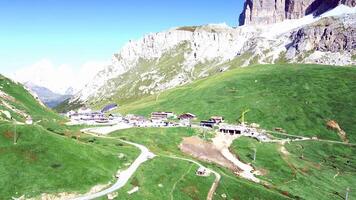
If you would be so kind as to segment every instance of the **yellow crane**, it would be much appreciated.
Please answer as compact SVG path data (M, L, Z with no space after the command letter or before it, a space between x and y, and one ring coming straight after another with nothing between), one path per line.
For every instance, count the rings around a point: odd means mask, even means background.
M243 111L240 116L240 121L243 125L245 122L245 116L250 110L251 109L246 109L248 110Z

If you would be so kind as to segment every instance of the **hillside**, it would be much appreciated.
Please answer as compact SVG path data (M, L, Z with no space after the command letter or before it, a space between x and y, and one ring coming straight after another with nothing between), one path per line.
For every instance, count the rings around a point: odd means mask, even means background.
M24 86L9 79L1 75L0 76L0 110L10 112L10 117L6 115L2 111L1 119L11 121L11 117L17 121L24 122L28 116L32 117L34 121L45 119L60 119L60 117L52 111L51 111L43 105L41 105L39 98L35 94L31 94L29 91L24 88Z
M235 141L231 148L236 155L246 163L252 163L257 170L264 172L264 174L261 178L273 184L275 188L283 191L287 191L297 199L343 199L347 188L353 188L356 183L356 154L356 147L339 144L327 143L314 141L298 142L283 145L276 143L260 143L252 139L243 137ZM257 152L257 158L254 162L251 154L255 148ZM356 197L356 194L350 194L348 198L352 199Z
M237 67L242 67L255 64L294 63L303 63L337 65L355 65L354 59L355 49L353 45L356 38L353 33L356 26L356 8L340 5L320 15L302 15L286 20L278 20L271 24L245 25L234 28L223 24L214 24L199 26L190 26L174 28L161 32L148 34L136 41L130 41L118 52L112 56L112 63L99 72L84 88L72 98L59 106L57 110L61 112L84 105L92 106L104 101L110 102L115 101L120 104L139 98L164 91L224 71ZM267 4L263 4L264 9L268 9Z
M75 131L68 132L65 138L47 130L40 126L17 125L16 130L18 137L17 145L13 145L13 139L15 128L13 124L0 122L0 150L1 154L0 159L1 164L0 173L2 177L0 181L0 195L2 199L11 199L11 197L19 197L23 195L27 197L37 197L43 193L54 194L66 192L71 193L85 193L95 186L102 184L107 185L109 181L113 181L112 175L126 163L134 159L138 150L128 146L119 146L115 143L100 140L96 140L95 143L85 142L79 142L71 138L79 134ZM117 152L121 152L126 155L126 159L117 159Z
M64 119L48 109L44 106L21 85L1 76L0 79L0 109L1 113L0 120L0 160L1 164L0 171L1 176L0 183L0 195L1 199L11 199L11 197L19 197L23 195L27 198L36 197L44 193L58 193L69 192L84 193L94 186L101 184L106 184L112 180L112 175L127 162L129 162L137 156L137 150L132 147L126 146L117 142L90 139L86 141L81 142L77 140L80 127L68 127L61 125ZM33 118L34 123L31 126L24 123L29 116ZM117 159L117 152L121 152L125 154L125 159Z
M239 68L197 81L191 84L173 89L165 92L123 105L118 112L124 113L133 113L147 115L154 111L172 111L177 113L190 112L195 114L201 119L206 119L214 115L223 115L227 121L233 123L237 121L243 110L251 109L246 116L247 122L260 124L264 129L273 130L277 127L281 127L289 133L300 135L317 136L321 138L339 140L336 133L327 129L326 122L330 120L336 120L346 132L351 142L356 142L354 117L356 113L356 107L354 99L356 99L356 68L350 67L339 67L315 65L299 65L286 64L282 65L261 65L245 68Z

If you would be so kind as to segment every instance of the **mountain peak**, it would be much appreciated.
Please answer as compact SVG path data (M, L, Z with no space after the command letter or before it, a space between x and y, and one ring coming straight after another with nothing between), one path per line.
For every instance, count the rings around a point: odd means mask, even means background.
M350 7L356 7L356 0L246 0L244 5L244 9L239 18L239 25L259 25L270 24L274 23L281 22L287 19L298 19L310 14L317 16L322 14L327 11L336 7L341 4L346 5Z

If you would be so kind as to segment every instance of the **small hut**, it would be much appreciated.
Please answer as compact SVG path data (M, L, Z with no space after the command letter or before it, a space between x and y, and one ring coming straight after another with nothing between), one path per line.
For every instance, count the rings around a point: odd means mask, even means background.
M31 117L30 116L28 117L27 118L25 122L27 125L32 125L33 123L33 121Z

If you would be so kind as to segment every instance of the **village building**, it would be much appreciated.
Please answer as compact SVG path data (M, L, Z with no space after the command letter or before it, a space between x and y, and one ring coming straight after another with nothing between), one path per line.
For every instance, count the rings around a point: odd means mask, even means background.
M117 114L109 114L108 118L109 120L114 121L114 120L118 122L120 122L124 119L123 118L121 115Z
M161 120L154 119L152 120L151 121L151 126L154 127L163 127L167 126L167 124L168 122Z
M26 121L24 122L28 125L32 125L33 123L33 121L31 117L27 117Z
M241 125L237 125L221 124L219 127L219 132L226 134L233 135L240 135L254 138L260 141L265 141L269 140L269 138L265 131L256 129L257 128L250 127L246 125L242 124Z
M265 141L269 140L268 136L264 134L258 134L256 137L257 140L261 141Z
M191 113L185 113L181 115L177 118L181 120L187 119L190 120L196 119L196 115L195 115Z
M128 114L125 118L126 122L134 126L141 127L145 127L149 126L149 122L146 120L144 116L137 116L132 114Z
M206 168L201 166L201 168L200 166L196 172L196 175L201 176L209 176L210 175L210 171Z
M71 116L74 115L78 112L76 112L72 110L68 112L67 111L66 116L69 118L73 117Z
M176 117L173 112L154 112L152 113L151 114L151 118L152 126L155 127L166 127L170 125L172 125L166 121L169 120L167 119Z
M118 105L114 103L113 104L109 104L104 107L101 111L103 113L109 112L118 108Z
M107 119L103 113L101 112L92 112L90 115L92 120L102 120Z
M224 117L220 116L212 116L210 119L210 121L212 121L216 123L217 124L223 123L224 121Z
M169 117L168 113L164 112L155 112L151 113L151 120L163 121L168 119Z
M77 113L81 115L89 114L93 111L89 108L83 107L79 109Z
M192 122L192 120L196 119L196 115L189 113L185 113L181 115L177 118L180 120L180 125L183 126L191 126Z
M117 123L121 121L122 121L122 117L118 115L111 114L108 116L106 116L103 112L99 111L93 111L90 109L86 108L82 108L77 111L78 112L72 111L71 111L65 114L71 119L72 122L76 123L89 124L93 124L97 123L102 124L106 124L111 123L109 124Z
M215 125L216 124L215 121L209 120L205 121L207 120L203 121L201 121L200 124L201 127L204 127L213 128Z
M243 133L243 131L244 133L246 129L245 127L240 125L235 125L223 124L219 126L219 131L222 133L233 135L239 134L237 135L239 135Z

